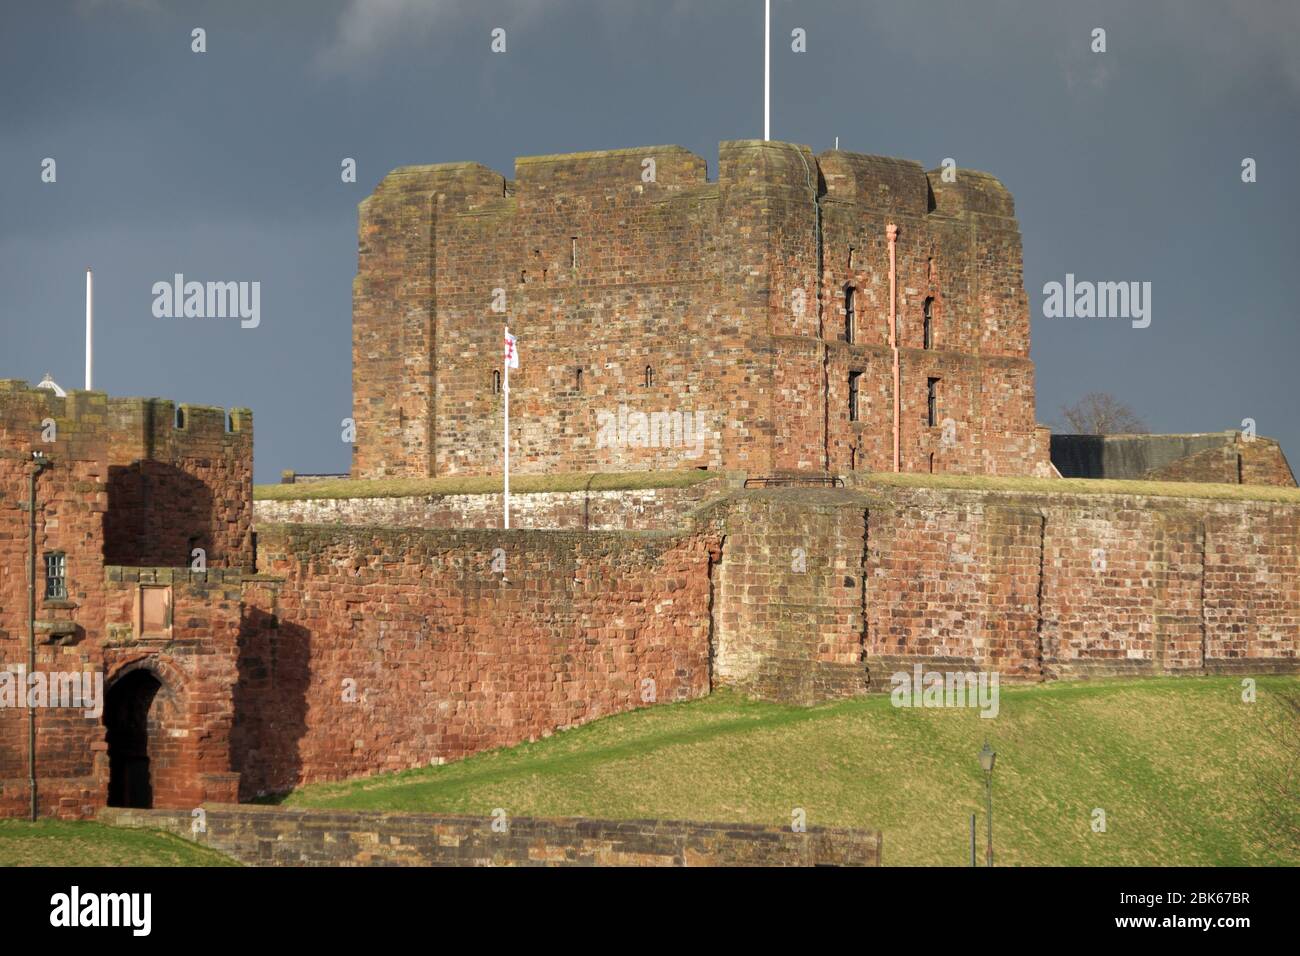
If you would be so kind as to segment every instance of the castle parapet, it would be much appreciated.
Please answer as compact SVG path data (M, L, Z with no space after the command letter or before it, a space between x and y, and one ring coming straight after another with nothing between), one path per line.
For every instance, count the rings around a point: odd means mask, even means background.
M835 150L821 153L817 158L825 179L827 199L851 203L876 210L920 217L929 212L929 185L923 167L915 161Z
M556 194L576 194L613 190L631 193L645 193L702 185L706 182L706 160L676 144L611 150L520 157L515 160L515 189L520 200L549 199Z
M955 182L943 182L942 170L930 170L927 175L935 200L935 212L941 215L958 216L964 213L972 213L1009 218L1015 217L1014 200L1010 193L998 179L990 174L976 170L958 169Z

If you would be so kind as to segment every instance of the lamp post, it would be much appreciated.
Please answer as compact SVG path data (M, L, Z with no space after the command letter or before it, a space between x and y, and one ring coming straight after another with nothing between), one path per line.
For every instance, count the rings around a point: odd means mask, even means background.
M987 825L986 866L993 866L992 810L992 794L991 785L996 753L986 741L979 754L980 764L986 775Z

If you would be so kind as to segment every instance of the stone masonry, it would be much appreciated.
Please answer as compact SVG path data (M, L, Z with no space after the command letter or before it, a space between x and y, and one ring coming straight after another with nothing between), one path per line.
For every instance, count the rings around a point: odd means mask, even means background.
M104 714L89 715L80 707L36 706L38 810L42 815L87 816L106 803L113 769L149 760L152 798L159 806L189 806L204 799L234 799L237 789L229 748L244 569L252 566L251 504L252 414L184 405L153 399L116 399L97 392L74 391L65 398L13 381L0 381L0 662L9 676L11 697L0 710L0 815L23 814L29 805L28 707L18 675L29 673L33 621L27 615L32 516L28 506L34 452L45 454L51 465L36 478L35 549L36 565L35 670L43 676L101 675L107 692ZM53 555L62 560L64 594L49 594L46 561ZM193 572L190 555L195 547L205 550L207 571ZM113 754L110 737L115 714L126 738ZM138 684L141 696L125 697L126 690Z
M890 319L889 231L896 228L900 464L903 471L1009 474L1048 474L1046 432L1037 428L1020 241L1011 195L988 174L963 169L954 184L912 162L763 141L728 141L720 145L718 177L708 180L705 160L675 145L519 158L512 181L475 162L401 168L389 174L360 206L358 273L354 285L354 477L476 475L500 473L503 397L500 391L502 335L506 323L519 338L522 367L510 375L512 468L519 473L708 467L759 474L892 469L894 397Z
M653 820L608 820L584 818L512 818L505 833L494 832L491 818L422 814L288 809L276 807L211 805L204 808L205 829L196 833L190 813L182 811L107 810L99 818L114 825L162 829L227 854L248 865L311 866L504 866L517 867L626 866L869 866L881 864L882 836L878 831L813 826L796 833L788 826Z

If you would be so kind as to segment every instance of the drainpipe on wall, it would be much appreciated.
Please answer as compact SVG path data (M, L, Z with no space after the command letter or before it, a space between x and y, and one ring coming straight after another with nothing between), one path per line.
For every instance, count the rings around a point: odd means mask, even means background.
M41 452L33 452L33 466L29 474L29 557L28 605L29 631L28 678L36 672L36 559L37 543L36 498L37 478L51 463ZM28 698L29 787L30 801L30 820L36 822L38 814L38 800L36 770L36 728L35 709Z
M891 223L886 226L889 254L889 277L890 343L892 354L893 389L893 472L901 472L900 445L900 412L901 408L900 391L900 359L897 332L896 255L896 242L898 228L896 224Z

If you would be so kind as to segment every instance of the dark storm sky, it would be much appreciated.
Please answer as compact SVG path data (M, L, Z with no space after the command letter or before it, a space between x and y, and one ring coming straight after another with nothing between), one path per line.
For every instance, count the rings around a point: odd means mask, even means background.
M762 0L536 0L151 1L6 2L0 10L0 376L82 385L84 267L96 268L96 388L254 409L258 481L277 481L279 470L343 471L350 458L338 422L350 413L350 288L356 265L356 205L391 168L404 164L477 160L511 176L514 156L677 142L705 157L715 176L718 140L762 136ZM945 158L996 174L1013 192L1023 233L1041 422L1090 390L1110 391L1133 406L1154 431L1212 431L1252 418L1300 464L1296 363L1300 342L1294 285L1300 278L1300 3L1280 2L997 0L774 1L772 138L912 158L932 169ZM153 317L151 286L180 272L193 279L261 281L261 325ZM1141 330L1122 320L1041 318L1042 286L1069 273L1086 280L1152 282L1152 325ZM340 182L341 158L357 158L358 183ZM507 29L508 53L489 52L492 28ZM809 52L789 52L792 28L807 30ZM1242 158L1258 161L1258 183L1241 183ZM1090 52L1092 28L1107 29L1107 53ZM192 28L206 29L208 53L190 52ZM57 160L57 184L40 182L43 158Z

